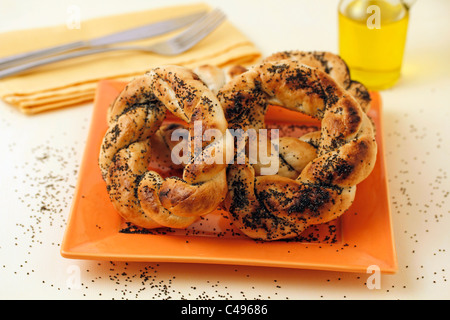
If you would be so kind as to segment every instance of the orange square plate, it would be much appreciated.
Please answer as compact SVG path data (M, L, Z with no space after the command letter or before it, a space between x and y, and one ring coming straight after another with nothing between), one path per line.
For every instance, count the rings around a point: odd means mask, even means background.
M384 273L396 273L397 263L392 228L383 144L381 101L378 93L372 91L373 104L370 114L376 126L379 149L375 168L369 177L358 185L356 198L351 208L338 219L328 224L311 227L303 233L301 238L297 240L268 242L256 241L239 234L233 227L225 212L220 209L204 217L186 230L159 229L155 230L140 230L126 224L114 209L110 201L97 164L99 150L104 133L107 129L106 116L107 108L123 88L126 83L106 80L100 82L96 94L91 125L70 214L61 249L62 256L66 258L119 261L144 261L223 264L295 268L357 272L366 272L369 266L375 265ZM280 108L272 107L265 118L270 122L283 123L289 127L306 127L320 124L299 113Z

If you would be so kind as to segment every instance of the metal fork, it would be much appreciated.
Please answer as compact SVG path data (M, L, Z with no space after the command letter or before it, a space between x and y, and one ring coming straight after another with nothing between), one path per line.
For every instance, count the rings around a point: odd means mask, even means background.
M129 46L103 47L78 51L47 58L0 70L0 79L9 76L21 73L28 70L44 65L56 62L83 56L106 52L110 51L129 50L151 52L163 55L176 55L186 51L191 48L217 28L226 18L225 14L219 9L214 10L200 18L184 31L166 40L147 46Z

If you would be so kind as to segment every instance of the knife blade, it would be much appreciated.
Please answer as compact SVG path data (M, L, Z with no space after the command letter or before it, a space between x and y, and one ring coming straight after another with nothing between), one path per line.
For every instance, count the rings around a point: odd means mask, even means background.
M41 49L29 52L18 54L0 59L0 69L4 69L8 67L16 65L33 60L65 52L72 50L97 47L136 40L148 38L164 34L178 29L188 25L196 20L206 13L206 11L201 11L195 13L141 26L123 31L89 40L83 40L56 46L49 48Z

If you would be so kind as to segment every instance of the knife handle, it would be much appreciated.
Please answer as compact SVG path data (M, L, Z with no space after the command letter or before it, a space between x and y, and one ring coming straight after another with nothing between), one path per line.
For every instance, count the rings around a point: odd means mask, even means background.
M2 58L0 58L0 69L2 69L33 60L39 58L47 57L51 55L61 53L72 50L77 49L85 48L89 46L89 41L78 41L70 43L56 46L49 48L37 50L29 52L23 53L18 54Z
M0 68L0 79L13 75L44 65L65 60L84 56L94 54L110 51L131 49L130 50L136 49L133 47L122 47L116 48L112 47L101 47L89 49L70 52L63 54L45 57L41 59L29 61L24 63L6 68Z

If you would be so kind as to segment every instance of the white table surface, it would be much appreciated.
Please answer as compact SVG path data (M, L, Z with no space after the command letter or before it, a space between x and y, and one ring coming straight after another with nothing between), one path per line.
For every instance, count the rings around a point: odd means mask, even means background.
M30 117L22 114L12 107L0 101L0 149L4 152L1 158L0 185L1 213L0 234L0 299L292 299L450 299L449 231L450 197L449 165L450 161L450 18L450 0L419 0L412 10L402 78L394 88L382 92L384 111L386 158L389 177L390 197L399 269L394 275L382 275L379 289L369 290L366 284L369 274L238 266L164 263L134 263L64 259L60 254L60 247L68 216L90 122L92 103ZM299 1L228 0L224 1L205 1L223 9L231 21L259 47L264 55L283 50L326 50L337 52L337 0ZM188 1L112 1L106 6L100 1L84 0L62 1L26 1L2 0L0 4L0 32L63 23L67 20L67 7L73 4L79 6L82 19L179 3ZM78 275L79 283L72 281Z

